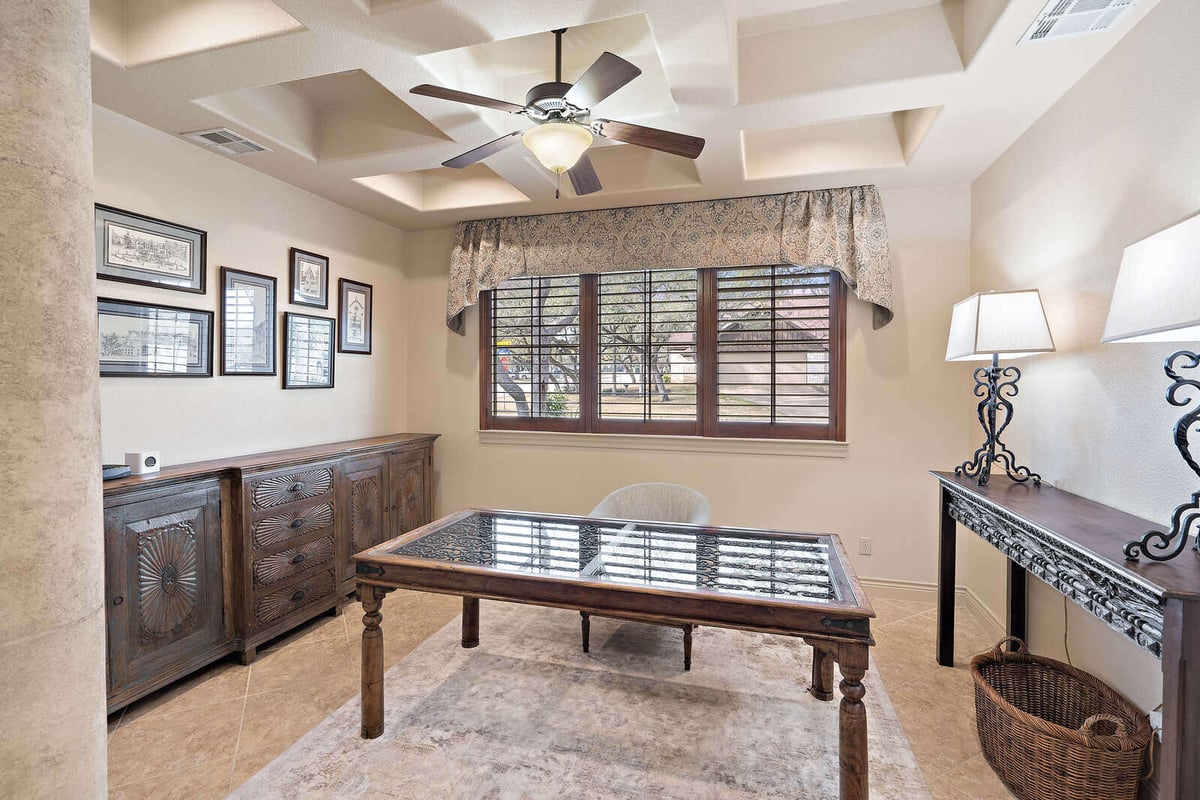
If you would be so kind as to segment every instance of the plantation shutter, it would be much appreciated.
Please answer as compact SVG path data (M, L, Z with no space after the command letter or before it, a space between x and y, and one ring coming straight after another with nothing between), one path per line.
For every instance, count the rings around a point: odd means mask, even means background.
M812 273L790 265L718 270L717 279L716 365L717 369L717 426L727 435L736 435L750 425L812 423L826 426L830 423L831 273Z
M616 422L687 421L693 433L698 416L697 393L697 306L698 274L696 269L606 273L597 277L598 362L597 419Z

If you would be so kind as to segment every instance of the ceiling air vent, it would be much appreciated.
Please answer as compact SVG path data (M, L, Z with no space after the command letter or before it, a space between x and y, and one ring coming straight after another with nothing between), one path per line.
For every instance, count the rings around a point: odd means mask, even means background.
M180 134L185 138L212 150L231 156L239 156L251 153L264 152L269 152L270 149L226 128L218 128L207 130L191 132Z
M1106 31L1111 27L1136 4L1137 0L1050 0L1038 15L1034 22L1021 38L1020 44Z

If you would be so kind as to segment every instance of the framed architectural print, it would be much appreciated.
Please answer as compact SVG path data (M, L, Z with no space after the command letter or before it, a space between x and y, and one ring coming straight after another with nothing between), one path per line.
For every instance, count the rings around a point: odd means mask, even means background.
M339 295L339 319L338 351L344 353L370 354L372 343L372 299L373 287L369 284L342 278L338 281Z
M276 375L276 333L275 328L276 306L276 278L221 266L222 293L221 298L221 375Z
M203 294L205 290L206 252L206 232L178 224L103 205L95 204L95 231L97 274L98 278Z
M304 305L328 309L328 297L329 259L322 255L294 248L290 248L290 303L298 305Z
M212 350L213 312L100 298L98 304L100 377L212 377Z
M284 316L283 371L283 389L334 388L334 335L335 319L288 312Z

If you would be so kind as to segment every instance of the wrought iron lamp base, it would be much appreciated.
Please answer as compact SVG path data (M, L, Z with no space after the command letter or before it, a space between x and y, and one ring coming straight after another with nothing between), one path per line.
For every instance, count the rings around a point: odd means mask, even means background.
M955 468L955 475L964 475L976 478L978 485L987 485L994 464L1002 466L1008 478L1016 482L1024 482L1032 480L1035 485L1040 485L1041 476L1022 465L1018 465L1014 454L1001 440L1001 435L1012 420L1013 406L1009 399L1019 394L1017 386L1021 373L1016 366L999 367L999 356L994 354L990 366L976 368L974 374L975 382L974 395L981 398L977 408L978 417L985 433L985 441L975 452L972 458Z
M1191 534L1200 531L1200 490L1192 494L1191 500L1177 507L1173 513L1171 528L1167 532L1149 531L1139 540L1126 543L1124 553L1127 560L1136 561L1142 556L1154 561L1168 561L1179 555L1184 549ZM1181 408L1190 404L1194 397L1182 394L1189 389L1200 398L1200 380L1183 377L1178 370L1189 370L1200 367L1200 354L1188 351L1176 351L1164 361L1164 372L1172 381L1166 395L1168 402ZM1194 430L1200 434L1200 404L1179 419L1173 432L1176 446L1187 465L1200 477L1200 464L1191 452L1188 435ZM1200 551L1200 539L1193 547Z

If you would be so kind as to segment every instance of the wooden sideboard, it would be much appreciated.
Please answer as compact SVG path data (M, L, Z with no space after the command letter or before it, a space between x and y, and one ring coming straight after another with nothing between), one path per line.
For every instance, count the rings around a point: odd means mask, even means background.
M323 612L338 613L355 586L352 555L432 520L432 452L436 434L397 434L168 467L153 475L125 478L105 483L106 595L108 646L108 707L109 713L222 657L236 652L245 664L255 659L257 647Z
M1200 553L1190 547L1171 562L1125 561L1122 549L1127 541L1140 539L1147 530L1162 528L1145 520L1045 484L1018 483L994 474L986 486L948 472L933 472L941 486L937 662L947 667L953 664L956 527L961 523L1008 557L1008 634L1024 638L1026 634L1026 578L1030 573L1074 601L1137 646L1161 659L1163 682L1162 750L1156 773L1159 800L1194 800L1200 797L1200 763L1195 754L1200 738ZM1155 787L1144 787L1143 796L1152 795Z

